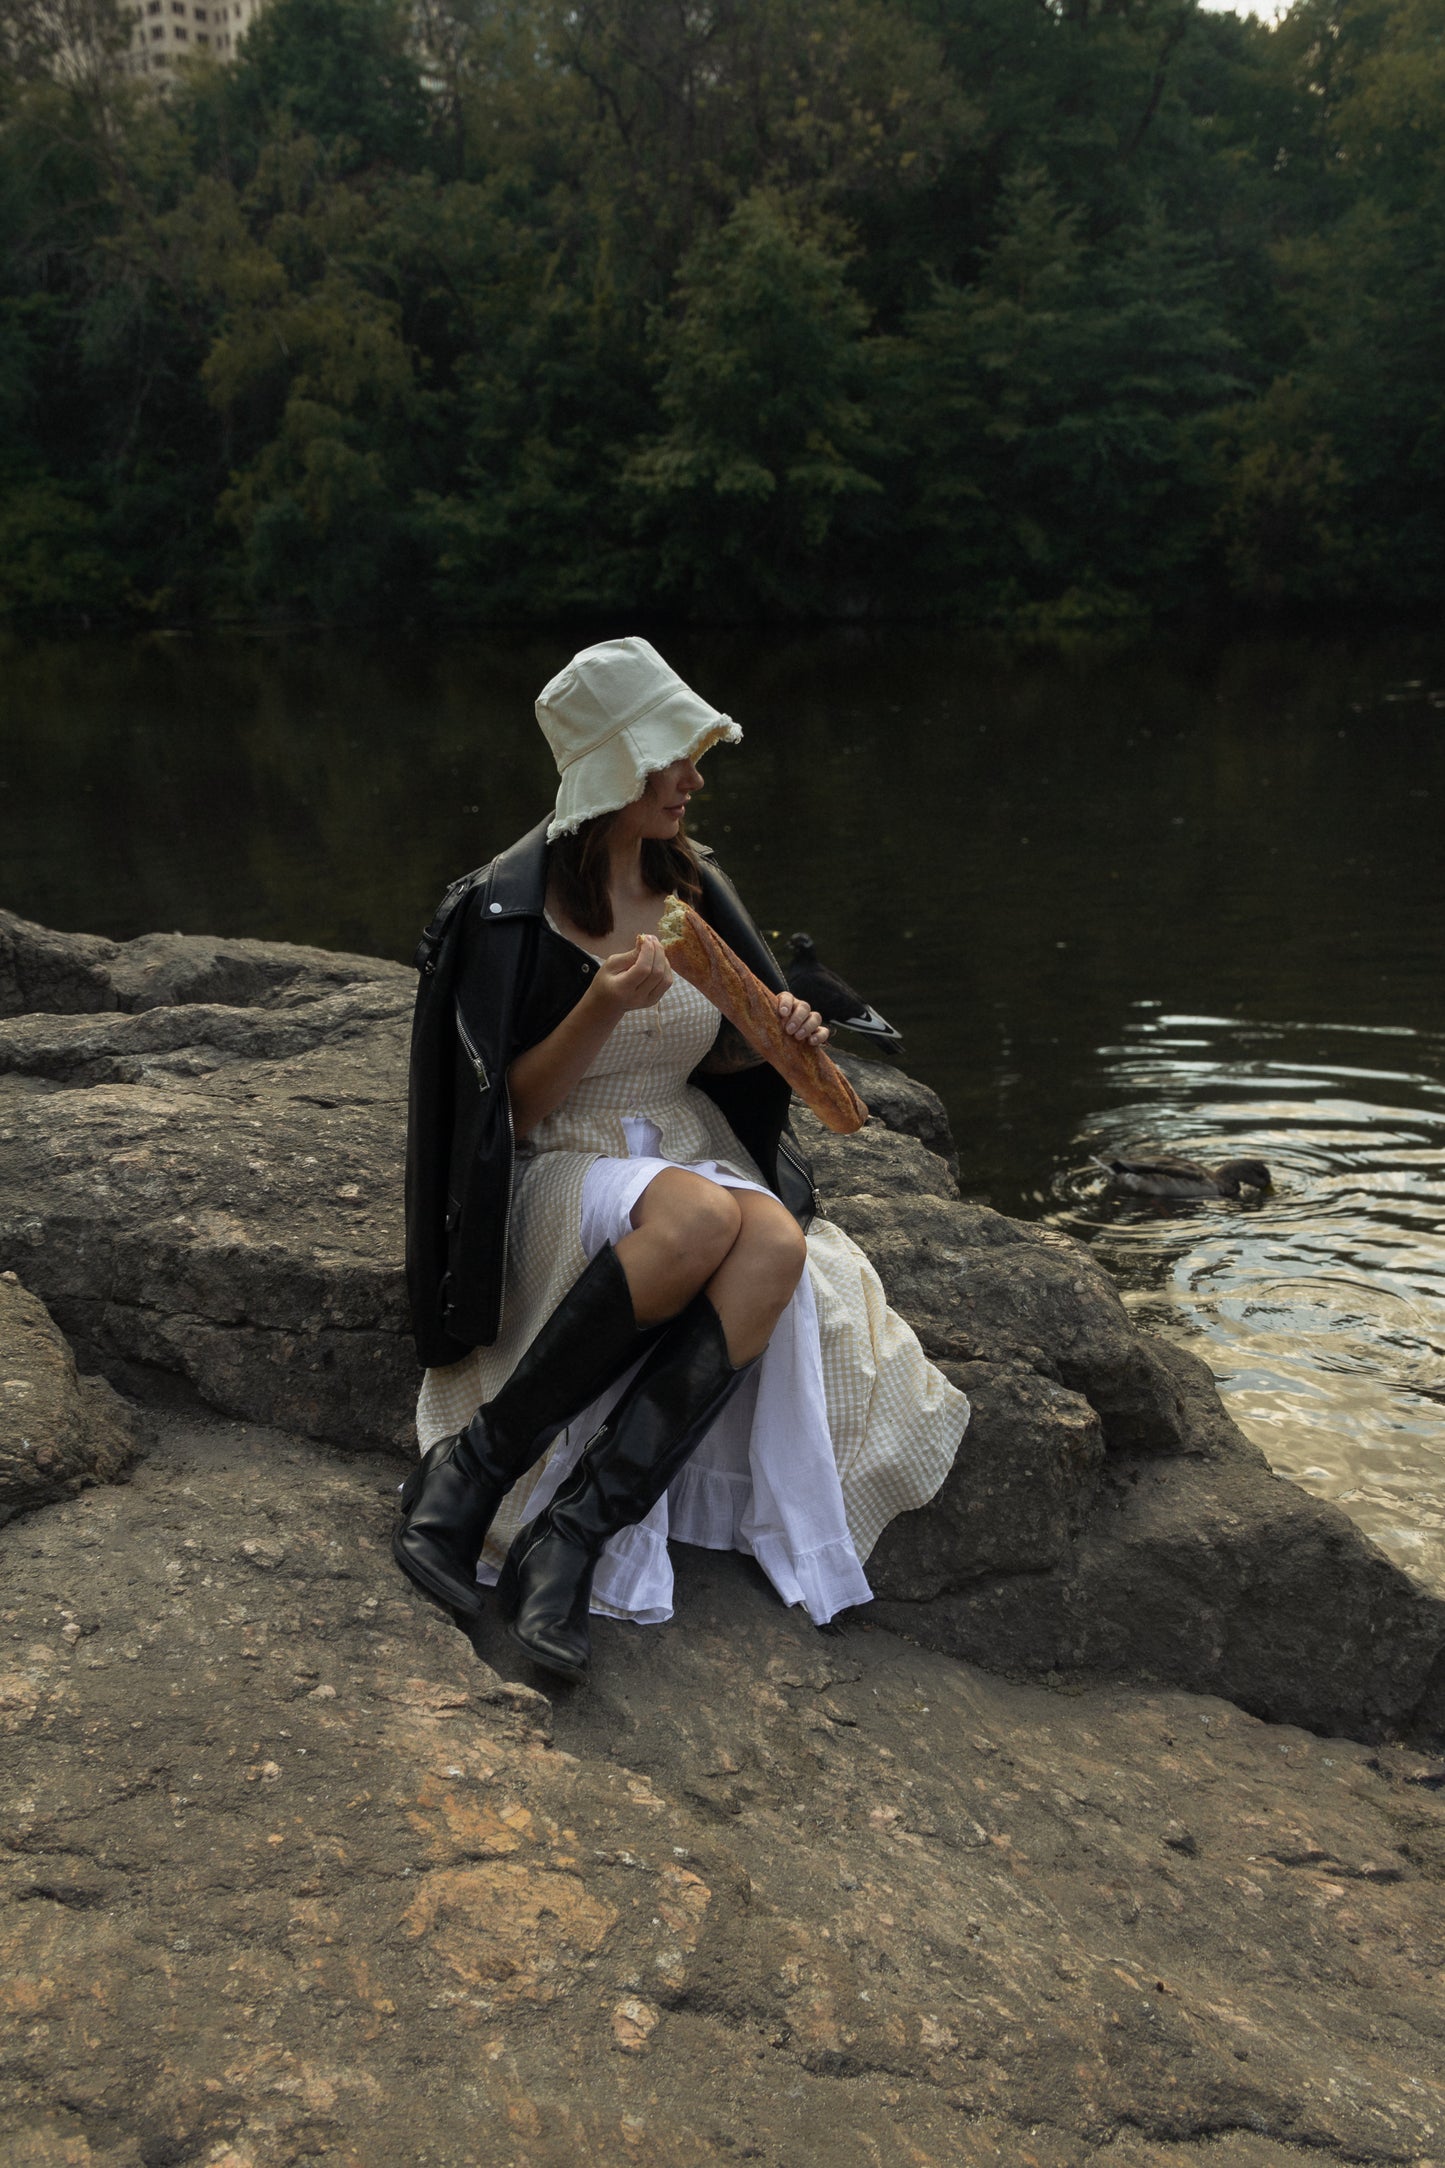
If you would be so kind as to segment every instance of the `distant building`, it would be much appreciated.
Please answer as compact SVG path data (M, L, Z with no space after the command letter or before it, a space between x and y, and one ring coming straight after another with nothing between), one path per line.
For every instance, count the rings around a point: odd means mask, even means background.
M123 63L127 73L142 76L170 77L181 58L203 55L227 61L233 58L240 38L264 6L266 0L131 0L121 13L129 15L133 26L131 44Z

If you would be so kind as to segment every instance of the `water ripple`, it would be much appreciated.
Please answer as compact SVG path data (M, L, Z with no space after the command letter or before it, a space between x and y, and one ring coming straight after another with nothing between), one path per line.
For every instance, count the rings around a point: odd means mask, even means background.
M1378 1543L1426 1584L1445 1592L1445 1085L1445 1042L1401 1028L1248 1024L1226 1018L1153 1014L1128 1027L1124 1043L1100 1050L1113 1105L1087 1119L1054 1183L1051 1222L1089 1241L1108 1263L1139 1319L1193 1347L1214 1369L1230 1412L1279 1471L1344 1507ZM1275 1191L1257 1201L1173 1204L1113 1192L1088 1156L1146 1157L1161 1153L1216 1163L1232 1157L1262 1157L1274 1172ZM1363 1040L1410 1041L1410 1068L1373 1065Z

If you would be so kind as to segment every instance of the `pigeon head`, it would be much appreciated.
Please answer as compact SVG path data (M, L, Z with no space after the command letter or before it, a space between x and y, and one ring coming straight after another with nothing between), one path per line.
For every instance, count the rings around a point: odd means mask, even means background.
M790 938L790 950L795 961L810 963L816 961L815 945L811 936L805 932L796 932Z

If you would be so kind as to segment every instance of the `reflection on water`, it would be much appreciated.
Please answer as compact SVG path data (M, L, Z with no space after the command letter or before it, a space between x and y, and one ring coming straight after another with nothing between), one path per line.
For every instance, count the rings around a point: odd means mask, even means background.
M1090 1241L1121 1281L1127 1302L1151 1324L1193 1347L1213 1368L1234 1418L1281 1472L1346 1507L1371 1536L1421 1578L1445 1590L1445 1084L1442 1042L1403 1028L1269 1026L1145 1011L1130 1025L1123 1044L1100 1050L1106 1076L1122 1102L1081 1125L1077 1164L1055 1177L1053 1222ZM1120 1196L1085 1156L1148 1156L1151 1150L1205 1161L1258 1155L1270 1166L1276 1188L1257 1202L1173 1204Z

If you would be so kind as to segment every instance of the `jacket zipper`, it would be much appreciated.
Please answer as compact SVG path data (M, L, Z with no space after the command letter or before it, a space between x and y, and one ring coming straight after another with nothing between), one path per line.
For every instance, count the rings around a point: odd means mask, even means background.
M491 1088L484 1062L467 1027L458 1002L455 1007L455 1020L459 1038L475 1072L480 1090L484 1093Z
M510 1103L510 1094L504 1083L503 1102L506 1113L511 1151L511 1163L507 1188L507 1199L503 1225L503 1239L501 1247L498 1293L498 1331L504 1313L509 1259L510 1230L515 1184L515 1166L516 1150L515 1129Z
M506 1114L511 1152L511 1166L507 1188L507 1201L503 1224L498 1291L498 1318L504 1310L509 1256L510 1228L515 1180L516 1140L509 1093L504 1090L503 1103ZM484 1062L464 1021L459 1002L454 1010L458 1035L476 1074L480 1091L485 1092L491 1088Z

